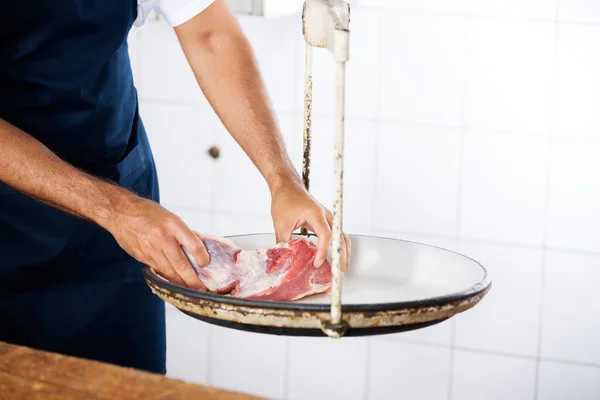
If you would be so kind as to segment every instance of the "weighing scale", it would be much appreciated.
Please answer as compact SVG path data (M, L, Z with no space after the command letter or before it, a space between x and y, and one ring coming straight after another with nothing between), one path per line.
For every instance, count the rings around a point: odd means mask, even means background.
M352 243L352 253L347 271L343 274L341 269L343 185L345 69L349 56L349 37L350 5L344 0L305 0L302 16L302 30L306 45L304 124L303 140L304 144L302 178L307 190L310 185L312 84L312 47L318 47L330 50L336 65L336 80L334 194L331 261L333 279L330 293L315 295L293 302L253 300L192 290L166 281L148 266L144 268L146 282L155 294L191 317L216 325L254 332L280 335L333 337L378 335L420 329L446 320L475 306L490 291L491 281L484 267L475 260L454 252L425 244L389 238L360 235L349 235ZM246 249L269 248L276 243L275 234L249 234L228 237L239 246ZM294 236L306 235L316 243L317 238L304 230Z

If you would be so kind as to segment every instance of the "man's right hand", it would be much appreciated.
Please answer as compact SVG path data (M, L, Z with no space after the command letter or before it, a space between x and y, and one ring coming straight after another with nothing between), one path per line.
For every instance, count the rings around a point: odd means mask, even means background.
M186 286L194 289L205 290L205 287L181 247L182 246L192 255L201 268L210 262L209 256L200 238L177 216L167 210L157 203L131 194L120 200L115 207L112 214L103 225L115 238L120 246L133 257L142 263L149 266L171 282Z
M0 118L0 181L24 194L63 211L94 222L106 229L114 236L121 247L139 261L151 267L170 281L197 289L205 288L183 251L181 245L194 257L201 268L209 262L209 256L200 239L179 218L162 207L157 203L140 197L120 187L94 177L75 168L58 157L39 141Z

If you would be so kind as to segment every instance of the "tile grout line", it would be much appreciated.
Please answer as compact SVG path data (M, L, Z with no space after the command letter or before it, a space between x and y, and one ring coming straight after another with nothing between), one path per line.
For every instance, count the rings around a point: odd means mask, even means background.
M213 341L213 327L209 325L207 335L207 350L206 363L208 368L207 369L207 382L209 385L213 385L212 379L213 380L211 364L212 364L213 352L212 350L213 346L212 347Z
M460 242L460 235L462 228L462 213L463 185L465 165L465 150L466 128L460 128L459 136L458 161L458 185L456 211L456 248ZM464 79L462 83L462 90L459 120L462 127L466 126L467 114L467 97L469 69L469 61L471 57L470 45L471 21L469 18L465 18L465 31L463 57L463 61Z
M471 19L465 17L465 31L463 57L463 76L461 101L459 121L461 126L459 136L459 152L458 156L459 160L458 171L459 174L458 179L457 204L456 241L457 250L458 249L461 237L463 207L462 209L463 190L465 155L466 125L468 107L467 96L469 70L470 72L469 63L471 55L470 49ZM452 346L455 343L451 342Z
M366 338L366 349L365 376L365 380L363 390L363 400L369 400L371 396L370 395L370 373L371 353L370 355L371 349L371 342L370 338Z
M377 208L376 204L378 185L378 177L379 167L378 163L379 149L382 138L381 100L383 81L382 75L383 57L383 16L384 8L378 10L377 15L378 28L377 31L377 41L379 45L377 56L377 68L378 72L377 76L376 95L376 106L377 114L375 117L367 119L375 124L374 140L375 144L373 147L373 184L371 196L371 206L370 215L371 219L370 230L374 231L376 223L376 212Z
M370 224L369 228L373 233L376 223L376 204L378 185L378 175L379 167L378 162L379 150L382 134L381 105L381 100L383 80L381 71L383 64L383 17L384 9L378 9L376 20L378 22L377 33L378 52L377 53L377 74L376 97L375 95L376 103L375 110L377 110L377 115L373 117L374 128L375 128L373 139L375 143L373 147L373 177L373 185L371 195ZM370 337L366 341L366 350L365 377L363 399L368 400L371 398L371 382L370 369L372 347Z
M538 327L537 338L536 355L535 359L536 363L534 379L534 400L538 400L539 396L540 370L542 360L541 356L542 352L542 339L543 335L542 331L543 327L544 302L545 290L545 278L546 274L545 272L547 260L546 251L542 251L541 270L540 301L538 313Z
M283 391L283 399L288 400L290 397L290 356L290 348L291 342L290 337L286 337L284 345L284 368Z
M210 202L209 213L210 219L211 231L216 231L217 226L217 222L215 216L216 212L215 208L217 203L217 182L216 177L219 166L217 162L211 163L211 189ZM214 119L210 119L212 120L211 124L213 124L211 131L211 140L214 145L217 145L219 141L218 134L218 123Z
M298 89L298 85L294 84L293 86L292 93L293 97L291 114L292 132L290 132L290 142L287 151L293 165L295 161L291 158L296 154L301 154L301 151L296 151L299 141L293 139L296 137L295 133L298 113L297 108L300 94ZM291 338L286 336L284 347L284 367L283 398L286 400L290 399L291 395L290 390L291 354ZM299 73L300 65L304 65L304 60L302 56L303 52L301 50L302 45L305 45L305 41L303 37L301 39L294 43L294 56L295 60L292 73L294 77L298 77ZM298 127L298 133L301 138L303 134L302 131L303 127Z
M571 134L567 135L559 132L523 131L493 128L477 125L469 126L465 124L450 124L418 121L398 118L369 117L348 115L345 121L356 121L376 123L385 123L411 125L421 128L446 129L450 130L454 129L458 130L462 129L480 131L480 134L497 134L539 136L559 137L572 141L583 141L596 143L600 143L600 138L594 137L587 134ZM195 100L179 100L152 98L145 97L142 93L139 97L139 102L149 104L171 106L197 106L205 103ZM333 114L324 113L314 109L312 114L314 118L329 119L334 118ZM298 113L294 110L275 108L276 113L285 113L289 114L293 117L298 117ZM208 112L213 113L212 109Z
M580 26L592 27L596 27L600 26L600 22L583 21L563 20L558 20L557 23L560 24Z
M456 356L455 351L456 353L456 348L451 343L450 348L450 356L448 370L448 392L446 396L447 400L452 400L454 397L453 393L454 391L454 357ZM454 337L452 337L452 342L454 339Z
M464 12L441 11L435 10L426 10L407 7L393 7L377 6L359 5L364 9L376 9L388 11L394 11L406 15L429 16L464 17L468 17L483 20L490 20L502 22L517 22L540 23L552 23L557 22L563 24L593 26L600 26L600 21L581 21L565 19L559 19L558 16L549 18L502 14L481 13L468 11ZM558 8L555 13L558 14Z
M594 251L574 249L552 246L535 245L519 243L469 237L461 237L460 240L473 243L501 247L517 249L544 250L551 250L571 254L591 256L600 256L600 251ZM455 240L454 235L448 235L433 233L410 231L397 231L375 227L375 230L381 235L409 236L413 235L440 239ZM411 238L400 238L400 240L404 240L411 241Z
M500 351L489 350L472 348L464 346L455 346L455 350L469 353L487 355L508 358L526 360L535 361L539 358L540 361L561 364L591 368L600 370L600 363L583 362L549 357L539 357L536 355L528 355L513 353L508 353ZM442 344L412 339L390 338L380 338L379 340L394 342L399 342L424 347L443 349L450 349L450 346Z
M534 400L539 400L540 373L542 352L544 303L545 303L546 287L547 252L548 242L548 230L550 191L552 161L553 155L553 137L549 135L546 141L546 151L547 149L544 214L544 224L542 246L541 275L538 323L535 378L534 383ZM556 116L555 118L558 72L558 60L559 18L560 0L555 0L554 41L554 45L552 63L552 68L549 85L550 85L550 92L548 108L549 112L548 130L550 134L556 133Z
M456 219L456 230L455 234L456 250L459 251L462 227L462 218L463 210L462 206L463 192L465 150L466 128L460 128L459 135L458 174L457 202ZM469 73L470 49L471 17L465 17L463 23L465 24L464 29L463 48L463 77L459 120L461 126L466 126L467 112L468 104L467 100L468 80ZM447 399L452 400L453 395L455 372L456 340L456 318L452 318L450 328L450 341L449 364L448 376ZM470 2L468 6L470 9Z

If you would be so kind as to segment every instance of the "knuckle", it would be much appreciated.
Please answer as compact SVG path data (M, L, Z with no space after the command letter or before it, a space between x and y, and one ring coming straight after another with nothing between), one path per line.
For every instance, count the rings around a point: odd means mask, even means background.
M326 211L324 207L318 204L317 204L313 206L312 211L313 213L317 215L322 216L326 215Z
M192 253L203 253L204 248L201 244L196 241L194 241L185 249Z
M181 227L184 224L182 220L177 216L178 215L172 214L166 220L164 225L170 229L171 230L177 229Z
M176 280L176 274L170 269L162 268L164 269L159 270L160 274L170 281L172 281Z
M184 258L180 258L175 261L173 267L178 271L183 271L189 268L190 267L190 263L185 259Z
M165 236L166 232L165 228L162 226L158 225L151 227L148 233L147 238L150 240L160 240Z
M153 240L150 236L145 236L140 239L139 244L140 242L140 247L141 253L147 253L153 248L152 244Z
M133 250L130 255L138 261L144 264L149 264L144 255L140 250Z

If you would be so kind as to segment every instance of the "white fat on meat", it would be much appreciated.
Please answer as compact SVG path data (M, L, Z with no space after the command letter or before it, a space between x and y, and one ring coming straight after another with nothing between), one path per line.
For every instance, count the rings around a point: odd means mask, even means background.
M303 238L296 239L290 242L278 244L270 249L261 249L253 250L241 249L229 240L225 239L202 236L201 238L210 256L210 261L207 266L200 268L192 256L184 250L202 281L210 292L225 294L229 294L236 297L248 297L286 301L295 300L312 294L324 292L331 287L331 267L327 261L319 268L315 268L313 264L316 251L314 244L307 239ZM287 249L282 256L278 254L277 249ZM269 272L269 264L274 271Z

